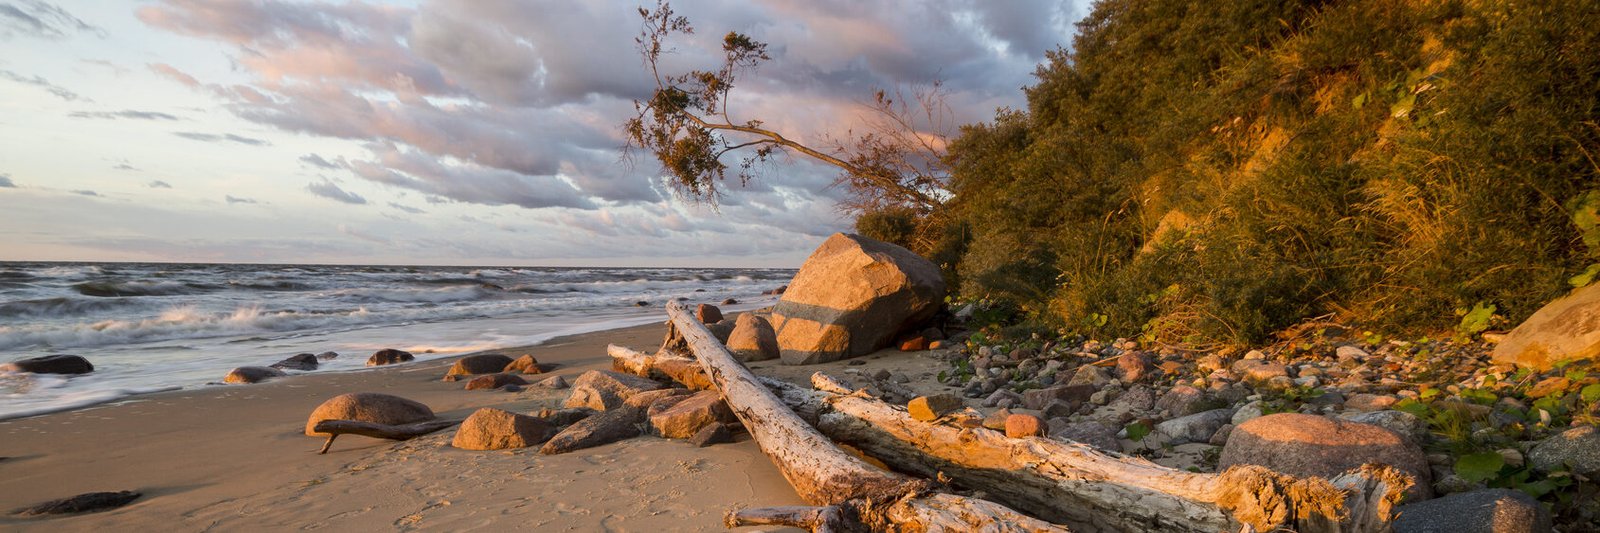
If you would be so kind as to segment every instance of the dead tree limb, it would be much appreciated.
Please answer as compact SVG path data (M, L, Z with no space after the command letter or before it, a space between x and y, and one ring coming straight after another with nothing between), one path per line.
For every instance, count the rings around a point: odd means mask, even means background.
M997 504L960 496L934 494L936 487L930 482L880 470L843 451L799 417L729 353L725 347L679 302L668 303L667 312L697 357L699 365L756 442L805 501L822 507L836 506L843 515L843 525L879 531L1020 531L1035 532L1064 531L1066 529L1022 514Z
M314 425L313 432L324 433L329 435L319 454L326 454L337 437L342 434L352 434L391 440L408 440L459 424L460 421L437 420L403 425L390 425L354 420L324 420Z

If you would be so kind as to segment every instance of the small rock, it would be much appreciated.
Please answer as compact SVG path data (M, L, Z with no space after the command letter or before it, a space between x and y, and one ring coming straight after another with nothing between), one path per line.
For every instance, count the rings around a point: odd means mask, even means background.
M1221 354L1211 353L1201 358L1197 363L1197 370L1206 375L1221 370L1229 368Z
M601 445L640 435L640 425L644 418L644 410L632 407L620 406L613 409L605 411L577 422L551 437L540 450L540 454L549 455L563 453Z
M1381 410L1383 411L1359 412L1348 412L1340 414L1339 418L1348 421L1379 426L1404 436L1416 443L1423 443L1427 433L1426 423L1417 417L1406 412L1391 410Z
M736 421L732 412L723 401L720 394L714 390L707 390L687 397L658 412L653 404L648 416L650 423L659 435L665 438L682 439L691 437L708 425L719 425Z
M474 378L467 383L464 390L489 390L498 389L502 387L526 385L529 384L524 379L514 374L499 373L480 376Z
M86 359L77 355L50 355L45 356L21 359L5 364L0 364L0 373L17 372L24 372L40 374L82 374L92 372L95 367Z
M593 370L584 373L575 381L572 392L563 405L565 407L586 407L598 410L606 410L619 406L629 397L641 392L665 388L660 383L646 378L604 370Z
M1217 429L1217 430L1207 442L1209 444L1215 446L1224 446L1235 426L1236 425L1229 423L1231 424L1226 424Z
M1086 385L1098 388L1105 386L1112 378L1110 371L1104 368L1086 365L1080 367L1073 373L1073 377L1067 382L1067 385Z
M982 402L982 405L986 407L997 407L1002 400L1011 399L1015 403L1022 401L1020 395L1008 389L997 389Z
M94 492L81 494L66 498L50 501L14 511L14 514L23 516L72 514L102 511L122 507L139 498L142 493L131 491L120 491L116 492Z
M1051 434L1052 438L1059 440L1082 443L1107 451L1120 451L1120 444L1116 436L1117 428L1099 421L1086 421L1069 424Z
M929 342L929 350L939 350L944 349L949 347L950 345L949 341L941 340Z
M702 428L691 437L689 438L689 442L697 447L707 447L716 444L724 443L732 441L732 433L727 424L711 424Z
M695 316L697 320L704 324L709 324L719 322L723 320L723 315L719 308L714 305L708 304L700 304L696 307Z
M276 377L282 377L288 375L276 368L253 366L246 366L232 369L224 378L224 383L237 384L251 384L263 382Z
M1451 473L1436 480L1432 485L1432 489L1439 495L1444 495L1469 492L1483 489L1486 487L1482 484L1469 481L1453 473Z
M1208 402L1204 392L1198 389L1183 385L1172 388L1156 402L1154 408L1158 410L1164 410L1170 412L1173 417L1182 417L1201 412L1215 407L1214 402Z
M777 359L780 355L776 332L766 318L750 313L743 313L736 318L734 326L726 340L727 347L738 361L749 362Z
M335 359L339 357L339 353L332 351L326 351L316 355L316 358L320 360L330 360Z
M447 372L446 376L460 376L499 373L513 361L509 357L499 354L479 354L466 356L456 360L452 366Z
M929 349L930 341L924 337L920 336L916 336L902 341L899 345L899 349L904 352L923 351Z
M1061 401L1075 406L1089 400L1090 396L1096 391L1096 387L1082 384L1076 385L1069 384L1025 391L1023 395L1023 405L1031 409L1042 409L1052 401Z
M383 349L372 354L366 362L366 366L381 366L413 361L415 359L414 355L409 352L395 349Z
M1047 423L1040 417L1028 414L1011 414L1005 420L1005 434L1011 438L1019 438L1046 435Z
M543 373L543 369L539 365L538 361L531 354L525 354L504 365L500 372L510 373L515 372L525 374L538 374Z
M1356 346L1350 345L1345 345L1337 348L1335 354L1338 359L1343 360L1352 359L1358 361L1364 361L1371 356L1368 352Z
M307 371L316 370L319 365L319 361L316 355L309 353L302 353L290 357L270 365L272 368L303 371Z
M1571 385L1571 381L1565 377L1558 376L1544 379L1535 384L1527 393L1526 396L1536 399L1562 393Z
M1265 353L1259 350L1251 350L1245 354L1242 359L1247 360L1265 360L1266 358Z
M982 426L991 429L999 431L1004 431L1006 427L1006 421L1012 413L1009 409L1001 408L990 414L983 419Z
M493 450L523 448L542 443L549 439L555 430L547 420L542 418L511 413L503 410L490 408L481 408L468 417L457 430L451 444L457 448L469 450Z
M554 376L540 381L535 384L535 386L550 389L565 389L569 387L567 381L561 376Z
M1397 396L1389 395L1381 395L1362 393L1349 397L1344 404L1346 408L1361 411L1379 411L1388 409L1394 405L1398 400Z
M740 302L736 299L732 298L728 298L721 301L721 305L736 305Z
M1506 465L1515 468L1521 468L1525 463L1525 457L1521 452L1513 448L1504 448L1495 451L1501 456Z
M1539 502L1519 491L1504 489L1487 489L1452 494L1440 498L1403 505L1395 509L1398 515L1392 523L1394 533L1544 533L1552 531L1551 516Z
M1223 408L1201 412L1162 422L1156 425L1154 429L1160 442L1171 444L1183 444L1193 442L1208 442L1215 433L1223 426L1229 424L1233 413L1232 409Z
M932 421L945 414L962 408L964 404L961 398L945 393L928 396L920 396L910 401L907 406L910 416L914 419L924 421Z
M1117 378L1126 383L1132 383L1137 382L1147 377L1151 370L1151 362L1144 353L1131 351L1119 356L1117 362Z
M1265 383L1280 377L1288 379L1287 368L1282 364L1270 362L1260 359L1251 359L1247 358L1236 362L1232 365L1231 372L1239 376L1244 380L1251 383Z

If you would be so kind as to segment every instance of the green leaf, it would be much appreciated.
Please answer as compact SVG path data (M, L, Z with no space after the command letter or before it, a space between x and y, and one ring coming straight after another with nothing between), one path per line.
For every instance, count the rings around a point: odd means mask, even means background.
M1424 387L1419 394L1419 399L1424 402L1430 400L1435 397L1440 393L1439 389L1431 387Z
M1499 471L1504 465L1504 458L1496 452L1482 452L1463 456L1458 459L1455 466L1455 473L1470 482L1483 482L1495 478Z
M1600 383L1587 385L1580 390L1580 397L1584 400L1582 401L1593 403L1600 400Z
M1141 441L1153 430L1150 426L1142 422L1136 422L1125 427L1126 432L1129 439L1135 441Z
M1575 288L1582 288L1592 283L1598 278L1600 278L1600 262L1590 266L1581 273L1568 279L1568 283Z
M1580 381L1586 378L1589 375L1586 371L1578 369L1571 370L1568 370L1565 374L1566 378L1571 381Z
M1458 327L1459 331L1467 336L1475 335L1488 329L1497 309L1496 305L1480 301L1474 305L1472 309L1465 313Z
M1393 407L1394 410L1401 411L1419 417L1425 417L1429 410L1428 405L1413 399L1407 398L1396 403Z

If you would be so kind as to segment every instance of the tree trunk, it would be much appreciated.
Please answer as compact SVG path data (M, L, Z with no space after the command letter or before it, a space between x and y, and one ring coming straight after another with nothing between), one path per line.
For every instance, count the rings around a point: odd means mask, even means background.
M972 531L977 530L1042 532L1066 530L1058 526L1028 517L997 504L954 495L929 494L936 488L932 483L880 470L841 450L802 419L737 361L717 339L679 302L668 303L667 312L696 356L706 376L759 446L804 500L817 506L837 508L845 528L904 531ZM825 530L836 525L833 520L808 527ZM818 511L819 516L833 516L834 510Z
M869 397L820 372L813 376L813 390L777 380L757 378L765 387L830 438L854 446L899 470L930 476L946 475L960 484L984 491L1017 508L1086 531L1213 531L1251 529L1262 532L1282 528L1319 532L1387 531L1393 508L1410 481L1390 467L1369 466L1331 480L1292 477L1254 466L1237 467L1218 474L1202 474L1168 468L1137 458L1099 451L1089 446L1043 438L1014 439L984 428L960 428L913 420L903 409ZM648 376L654 365L670 361L680 368L684 357L670 352L649 356L619 347L612 348L619 369Z

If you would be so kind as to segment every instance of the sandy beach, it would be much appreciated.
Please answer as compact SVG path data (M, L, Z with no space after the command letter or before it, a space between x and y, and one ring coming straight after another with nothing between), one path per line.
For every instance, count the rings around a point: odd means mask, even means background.
M79 410L0 422L0 508L8 510L91 491L136 490L144 497L118 510L57 518L0 517L0 529L23 531L88 531L407 530L676 531L719 530L724 511L734 507L803 504L747 435L737 442L701 449L686 442L644 437L563 455L541 456L535 448L494 452L463 451L448 446L453 429L401 443L356 436L341 436L327 455L316 454L323 441L301 433L308 413L327 398L351 391L385 392L426 403L443 419L462 419L481 406L524 412L559 404L568 391L530 387L520 393L463 390L462 383L440 381L453 358L365 371L300 374L259 385L217 386L140 396L127 401ZM495 350L514 357L527 353L559 367L547 374L572 378L588 370L610 368L605 345L614 342L646 350L658 345L665 326L651 325L558 338L534 347Z

